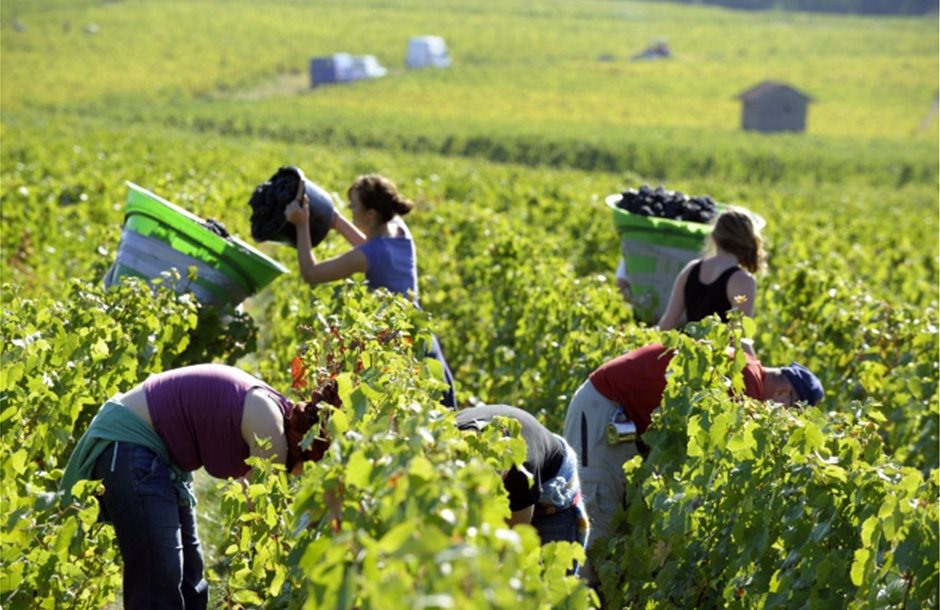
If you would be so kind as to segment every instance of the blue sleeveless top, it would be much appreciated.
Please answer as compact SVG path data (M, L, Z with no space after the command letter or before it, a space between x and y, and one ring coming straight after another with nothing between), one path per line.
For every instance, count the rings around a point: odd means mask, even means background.
M407 230L404 237L375 237L357 247L365 254L368 264L366 277L370 291L383 287L393 292L408 296L409 291L413 294L411 298L418 303L418 285L415 244Z
M399 222L403 235L399 237L375 237L356 247L366 255L368 266L366 277L369 289L376 290L383 287L392 292L400 294L410 298L416 307L420 307L418 296L418 284L415 243L405 223ZM428 355L438 360L443 368L445 380L450 387L445 393L442 403L451 408L456 408L453 375L444 357L438 338L432 334L432 347Z

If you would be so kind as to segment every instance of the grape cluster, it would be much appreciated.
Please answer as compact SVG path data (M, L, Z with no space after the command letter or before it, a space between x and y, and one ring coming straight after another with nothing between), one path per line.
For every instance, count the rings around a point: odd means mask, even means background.
M342 406L342 400L338 393L338 385L335 379L330 379L311 392L310 405L317 405L322 402L326 403L338 408Z
M678 191L670 191L660 186L653 188L648 185L643 185L638 189L630 189L622 193L622 199L616 206L636 215L657 217L706 224L712 221L718 213L716 202L710 196L689 196Z
M313 391L311 395L311 400L307 403L303 403L303 408L293 410L303 412L297 413L292 412L292 416L304 417L308 421L303 425L294 427L300 429L307 430L318 424L318 429L309 447L304 450L305 459L316 462L321 460L330 445L328 427L328 422L331 410L319 408L321 403L329 404L337 408L341 408L343 403L338 393L338 385L335 379L330 379Z

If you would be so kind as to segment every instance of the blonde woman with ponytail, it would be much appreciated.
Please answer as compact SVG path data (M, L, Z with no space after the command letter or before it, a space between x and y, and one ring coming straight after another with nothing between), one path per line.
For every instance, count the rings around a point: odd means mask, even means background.
M297 198L285 208L285 217L297 228L297 243L298 261L302 277L309 284L314 285L346 278L356 273L364 273L370 290L382 288L406 296L418 307L418 283L415 245L410 231L403 219L414 207L414 203L401 195L392 181L382 175L358 176L347 192L352 219L352 224L340 214L334 214L331 227L341 234L353 247L346 253L318 263L313 255L309 223L310 212L302 182ZM456 407L452 375L442 353L438 340L433 337L434 346L429 355L440 361L444 371L445 379L451 387L442 401L447 407Z
M749 317L753 317L757 283L755 276L765 267L765 255L762 238L754 219L746 212L730 208L718 216L708 242L705 255L688 263L675 280L668 305L657 326L664 331L681 327L683 316L686 322L693 322L717 313L724 321L730 309L737 308Z

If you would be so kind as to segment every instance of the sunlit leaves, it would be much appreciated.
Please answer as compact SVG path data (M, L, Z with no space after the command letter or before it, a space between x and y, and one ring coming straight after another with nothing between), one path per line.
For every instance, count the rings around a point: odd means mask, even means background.
M1 583L0 600L11 607L54 607L99 608L116 594L120 585L120 565L110 528L96 524L97 502L91 498L99 485L81 483L75 487L76 501L70 509L61 508L55 499L62 468L78 438L106 398L131 387L151 373L187 363L184 346L197 330L199 318L194 302L165 290L154 291L139 280L108 290L76 280L63 285L63 296L24 298L17 286L4 285L3 334L12 347L1 354L4 373L0 394L2 426L2 517L4 524L3 563L11 575ZM75 589L75 582L87 582L91 573L98 574L85 588ZM219 358L225 358L225 348L214 350ZM209 342L217 348L225 343Z
M937 484L916 470L899 466L881 451L876 427L864 417L871 409L824 412L814 408L790 409L749 400L741 401L702 385L704 368L727 371L730 360L724 352L703 344L677 343L681 349L673 369L696 375L675 375L670 382L661 412L646 437L671 451L653 451L643 466L628 468L629 526L623 526L602 564L620 568L619 586L604 588L609 597L629 605L638 599L691 607L715 605L786 608L802 603L819 604L848 603L852 607L897 604L905 595L916 607L929 606L937 597L921 582L937 582ZM652 555L642 550L649 547L668 548L670 553ZM718 345L721 332L709 337ZM916 545L921 549L916 557L911 552Z
M633 347L662 338L680 349L664 404L646 436L651 458L626 465L631 500L607 564L599 566L613 598L662 605L747 607L936 605L938 435L936 151L899 143L722 137L691 142L688 134L614 130L610 156L577 142L514 137L448 135L451 154L463 146L537 163L605 163L632 158L631 172L589 174L394 152L420 141L390 122L334 113L339 125L381 125L383 152L354 147L311 145L292 114L268 109L263 132L238 103L234 121L203 101L146 110L135 95L133 108L110 108L95 118L21 113L3 120L3 235L4 307L0 416L3 442L3 564L0 603L10 607L100 607L119 590L119 561L110 528L95 525L97 504L83 488L76 518L51 512L49 498L76 435L105 398L147 375L190 359L242 361L279 389L291 386L289 367L304 339L310 376L336 373L343 406L330 420L333 445L321 464L308 464L299 482L259 466L248 495L236 484L199 504L224 540L209 576L219 605L298 607L494 607L504 602L516 608L581 599L570 579L555 578L572 559L568 548L538 549L530 534L502 528L508 509L498 470L519 457L518 440L500 435L464 439L435 406L441 386L419 347L435 331L456 374L460 402L504 402L528 409L559 431L570 395L597 365ZM310 289L291 273L245 303L263 332L256 350L248 320L218 326L191 302L132 288L107 296L97 286L118 242L126 178L147 185L200 215L221 217L234 232L247 235L246 187L270 174L272 158L300 163L327 188L340 194L358 173L385 171L420 205L407 219L418 244L422 313L406 302L372 300L360 286L341 283ZM741 321L735 332L755 340L760 360L772 366L799 359L823 378L828 395L820 409L791 410L728 397L743 361L634 324L610 277L620 253L601 196L638 184L643 167L669 177L669 185L747 206L768 219L769 272L759 277L755 319ZM688 332L718 348L741 340L730 329L706 325ZM334 235L317 248L324 259L347 248ZM263 246L289 268L296 263L292 249ZM327 124L312 96L292 96ZM343 127L333 130L335 142L363 134ZM181 131L148 127L150 118L173 122ZM253 130L250 141L217 135ZM66 530L77 532L63 563Z

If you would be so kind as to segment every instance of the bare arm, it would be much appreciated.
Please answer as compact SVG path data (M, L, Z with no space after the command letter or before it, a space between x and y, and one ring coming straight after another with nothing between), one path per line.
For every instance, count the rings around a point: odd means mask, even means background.
M671 330L677 328L686 308L684 296L684 290L690 270L699 261L696 259L687 264L682 270L676 278L673 285L669 301L663 314L659 321L658 326L661 330Z
M334 258L318 263L315 259L312 252L312 245L309 228L309 210L306 205L301 206L297 201L293 201L285 210L285 215L289 221L297 227L297 244L298 262L302 278L309 284L313 285L336 280L348 277L358 272L365 272L368 267L368 262L364 253L356 249ZM334 226L336 217L340 217L337 213L334 217Z
M285 464L287 457L287 445L284 418L279 406L271 396L263 389L255 388L246 396L241 427L242 437L248 445L252 457L270 458L276 463ZM269 439L268 448L262 447L257 439Z
M742 270L734 273L729 279L727 286L727 297L729 302L735 307L742 311L745 316L749 317L753 317L755 308L756 290L756 280L752 274ZM744 297L743 301L738 297Z
M336 210L331 227L338 232L354 247L360 245L366 241L366 236L354 225L347 220Z
M333 281L351 276L355 273L368 271L368 262L364 253L357 249L353 249L337 257L317 263L308 249L306 250L308 261L301 263L301 275L307 283L313 285Z

